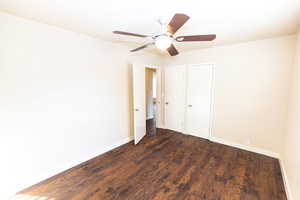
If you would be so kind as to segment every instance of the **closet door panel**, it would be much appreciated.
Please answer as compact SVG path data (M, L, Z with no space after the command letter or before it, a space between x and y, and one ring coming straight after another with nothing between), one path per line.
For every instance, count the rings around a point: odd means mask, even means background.
M211 105L212 95L212 83L213 73L211 65L198 65L194 66L187 66L187 96L185 128L185 133L204 138L209 138L210 126Z
M184 125L185 101L185 66L170 66L165 68L165 103L164 108L165 106L165 128L180 132L183 132Z

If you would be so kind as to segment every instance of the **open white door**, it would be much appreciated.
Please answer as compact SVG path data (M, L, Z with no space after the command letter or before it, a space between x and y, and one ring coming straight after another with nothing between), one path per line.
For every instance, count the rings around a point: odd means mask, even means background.
M145 101L146 103L145 94L145 66L144 66L137 64L133 64L132 66L133 78L133 98L134 118L134 143L137 144L146 134L146 114L145 107L146 109Z

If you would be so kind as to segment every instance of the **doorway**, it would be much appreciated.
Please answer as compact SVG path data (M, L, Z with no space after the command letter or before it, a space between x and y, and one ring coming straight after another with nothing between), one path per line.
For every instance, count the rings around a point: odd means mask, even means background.
M157 108L157 73L156 69L152 68L147 68L146 66L145 73L145 85L146 109L146 134L149 136L155 136L157 132L156 131L156 122L157 118L156 114Z
M158 66L147 65L139 63L132 63L132 83L133 95L132 102L134 112L133 113L133 127L134 143L138 144L147 133L150 136L156 136L156 128L160 128L162 124L162 108L161 103L162 93L161 95L162 87L161 76L162 72L160 67Z

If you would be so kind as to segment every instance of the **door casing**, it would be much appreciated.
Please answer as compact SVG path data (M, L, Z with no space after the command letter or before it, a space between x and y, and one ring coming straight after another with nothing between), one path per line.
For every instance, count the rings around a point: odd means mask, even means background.
M156 121L156 125L159 129L160 128L162 124L161 99L162 86L160 85L162 84L161 77L161 70L160 66L146 64L140 63L133 63L131 67L132 75L132 105L133 115L132 119L133 123L132 124L133 128L130 130L133 130L133 134L136 145L145 135L146 133L146 102L145 91L146 87L145 82L145 69L148 68L156 69L157 75L157 98ZM139 75L144 77L137 77L137 74L133 74L135 73L139 73ZM140 82L140 85L134 85L138 82ZM141 72L136 72L139 71Z

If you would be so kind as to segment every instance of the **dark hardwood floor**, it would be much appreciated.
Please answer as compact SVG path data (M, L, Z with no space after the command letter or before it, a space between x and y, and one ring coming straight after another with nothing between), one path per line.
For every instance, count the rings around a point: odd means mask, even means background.
M149 137L155 137L157 133L156 125L156 121L154 117L153 119L150 119L146 120L146 132Z
M18 196L33 197L43 197L50 200L114 200L118 199L131 200L243 200L286 200L283 182L278 160L265 156L245 151L191 136L167 130L158 129L155 135L146 136L136 147L131 142L79 165L20 192Z

